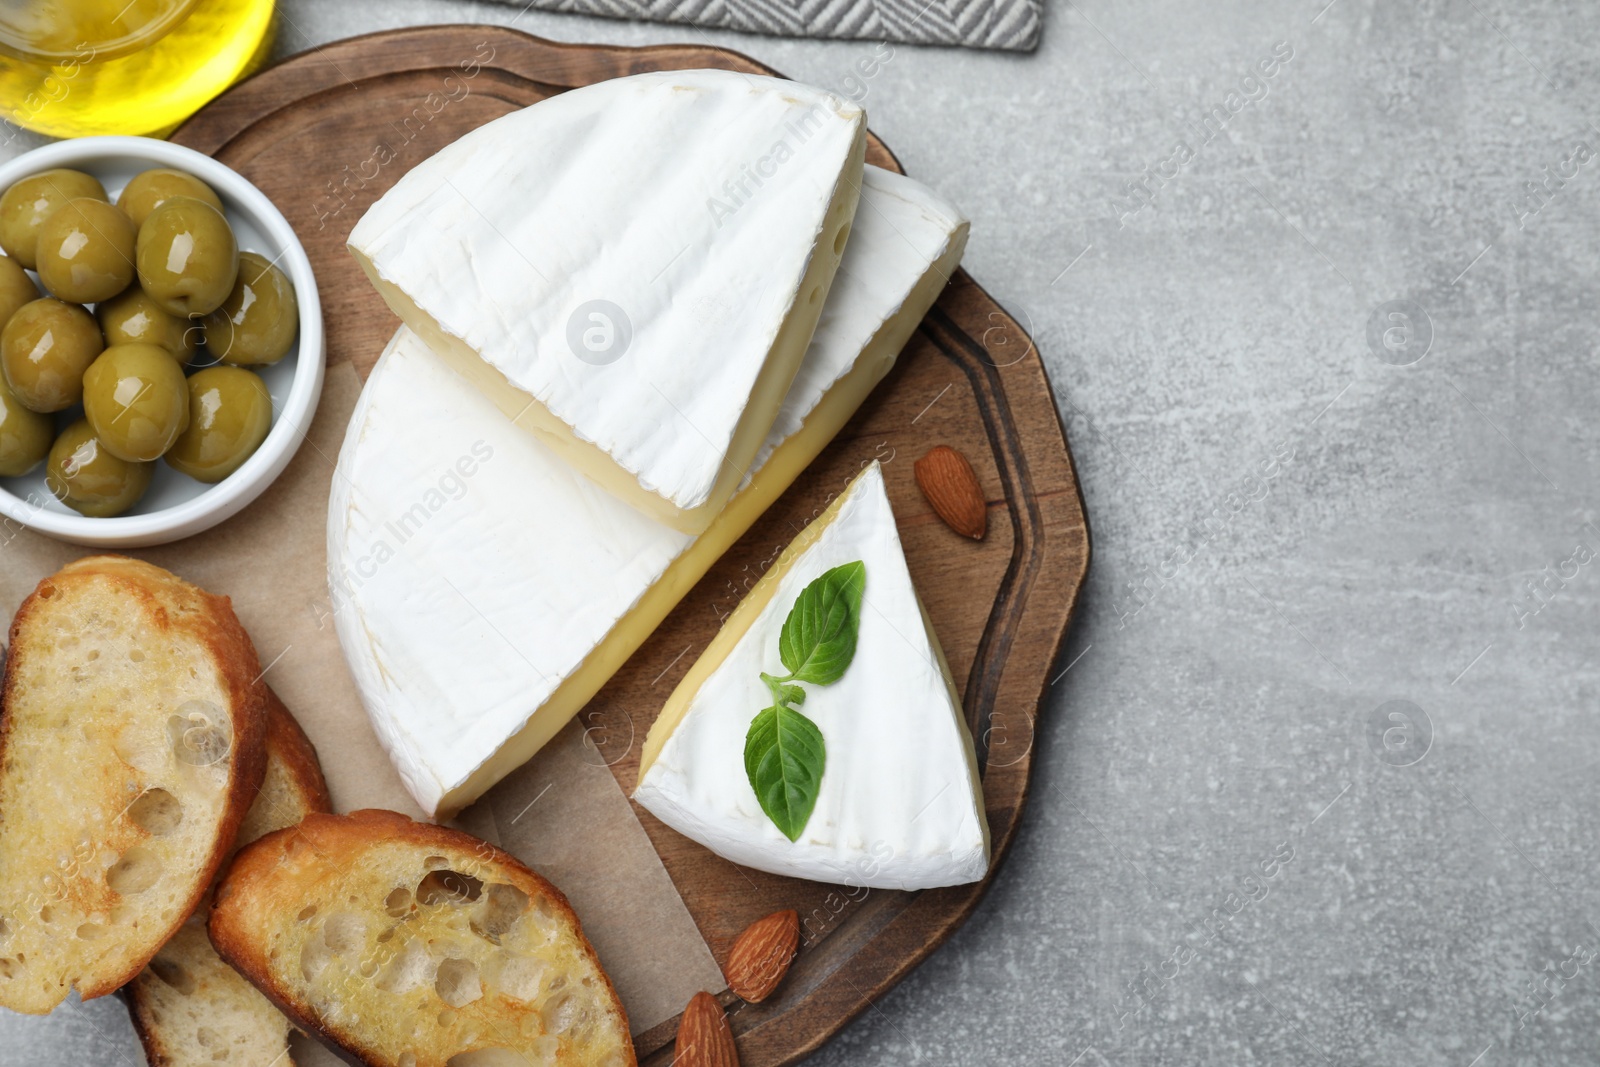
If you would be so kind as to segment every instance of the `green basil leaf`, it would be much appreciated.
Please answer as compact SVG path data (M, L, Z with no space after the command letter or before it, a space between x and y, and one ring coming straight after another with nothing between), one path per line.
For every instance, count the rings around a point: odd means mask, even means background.
M747 776L763 810L791 841L797 841L809 819L816 803L825 766L825 746L821 732L815 724L799 711L783 706L774 706L761 711L752 722L747 734L744 755Z
M824 685L837 681L848 667L855 653L865 578L865 564L859 560L833 568L808 584L799 596L785 621L780 634L780 657L792 680Z

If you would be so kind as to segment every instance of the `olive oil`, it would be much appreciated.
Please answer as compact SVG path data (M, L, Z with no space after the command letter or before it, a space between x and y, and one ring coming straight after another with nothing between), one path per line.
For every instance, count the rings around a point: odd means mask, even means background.
M0 0L0 115L19 126L57 137L109 134L165 134L230 85L260 67L272 45L274 0Z

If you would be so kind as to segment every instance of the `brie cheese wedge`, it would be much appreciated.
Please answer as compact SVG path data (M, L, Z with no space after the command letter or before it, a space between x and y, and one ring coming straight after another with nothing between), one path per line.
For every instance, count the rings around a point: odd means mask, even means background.
M538 750L580 710L715 562L828 444L885 374L959 263L969 226L958 210L918 181L868 166L856 222L841 270L804 364L761 451L753 477L698 539L648 518L578 475L558 454L517 429L487 398L405 327L398 332L372 372L347 430L332 486L327 534L331 615L366 711L408 790L426 812L443 818L460 810Z
M866 121L860 108L824 91L782 80L717 69L643 74L576 88L484 125L417 166L369 209L350 235L349 246L393 311L512 419L601 487L661 522L692 534L704 531L744 478L804 357L847 241L862 181Z
M829 508L796 538L746 598L670 697L645 742L635 799L664 822L730 861L772 873L852 886L913 890L968 883L983 878L989 861L989 839L973 744L945 658L912 584L880 467L873 461ZM802 713L819 727L827 750L817 803L798 839L790 842L763 810L746 774L743 749L751 721L774 701L760 674L786 675L779 657L779 632L802 590L830 569L859 560L865 564L865 584L854 657L840 679L828 685L806 686Z

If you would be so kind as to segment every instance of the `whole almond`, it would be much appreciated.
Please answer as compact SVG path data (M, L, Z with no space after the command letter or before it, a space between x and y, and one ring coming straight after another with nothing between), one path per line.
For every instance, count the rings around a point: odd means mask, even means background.
M725 973L732 991L746 1001L752 1003L760 1002L770 995L786 974L797 950L799 938L798 913L792 909L773 913L749 925L736 939L730 952Z
M676 1039L674 1067L738 1067L739 1061L736 1045L725 1013L715 998L709 993L699 992L691 999L681 1018Z
M962 453L948 446L941 445L934 448L914 464L914 473L919 487L933 509L948 526L962 536L980 540L985 536L987 525L987 504L971 464Z

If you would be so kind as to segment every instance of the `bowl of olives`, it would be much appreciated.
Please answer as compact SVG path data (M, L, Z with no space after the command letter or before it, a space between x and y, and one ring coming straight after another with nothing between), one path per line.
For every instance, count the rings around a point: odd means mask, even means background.
M169 542L204 531L242 510L283 471L305 437L323 386L324 358L321 310L309 260L286 220L267 197L237 173L208 156L163 141L136 137L94 137L53 143L0 165L0 515L58 539L99 547L134 547Z

